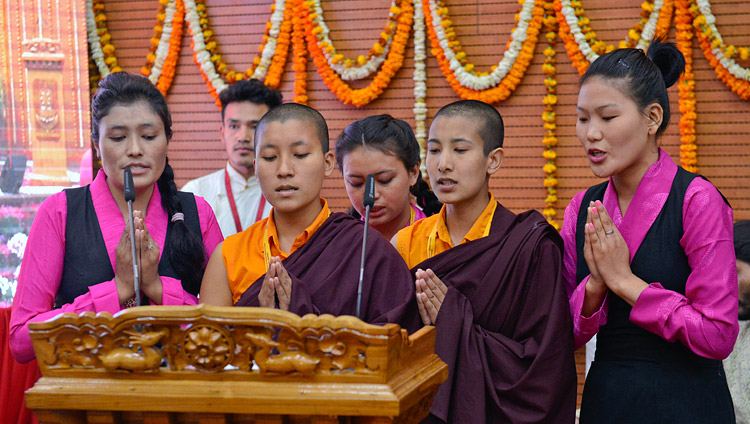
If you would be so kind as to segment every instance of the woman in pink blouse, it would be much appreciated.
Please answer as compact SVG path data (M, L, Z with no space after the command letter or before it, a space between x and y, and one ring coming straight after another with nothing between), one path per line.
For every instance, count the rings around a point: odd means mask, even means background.
M442 205L421 176L420 169L420 147L409 124L386 114L367 117L352 123L343 131L336 141L335 152L338 166L343 175L346 190L353 207L352 214L363 216L365 209L363 205L364 188L367 175L372 174L375 178L375 205L371 208L370 225L389 240L400 230L427 216L440 212Z
M120 72L111 74L100 82L98 91L92 102L92 138L97 156L102 160L102 170L91 184L80 188L66 190L50 197L41 205L33 222L20 271L17 292L14 299L10 330L10 348L18 362L29 362L34 356L27 323L51 318L62 312L106 311L112 314L135 304L131 242L128 228L129 214L123 191L124 169L131 168L136 194L134 209L135 242L140 261L140 280L143 304L172 305L196 304L206 260L216 245L222 241L222 235L210 206L201 198L177 191L172 170L167 161L167 144L172 135L170 115L164 97L149 80L143 77Z
M667 90L684 70L684 58L674 45L653 41L646 55L638 49L619 49L598 58L582 77L577 107L577 133L595 176L609 180L576 195L566 210L562 235L565 241L565 272L569 287L576 345L581 346L598 332L596 356L586 380L581 409L581 423L734 423L732 404L721 362L732 350L738 333L737 310L737 277L733 253L732 210L717 189L706 179L677 167L656 142L668 125L670 112Z

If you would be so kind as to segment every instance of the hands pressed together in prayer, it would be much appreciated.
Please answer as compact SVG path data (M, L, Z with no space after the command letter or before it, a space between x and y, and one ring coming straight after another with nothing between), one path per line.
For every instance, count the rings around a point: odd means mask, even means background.
M584 315L589 316L598 309L608 288L632 306L635 302L643 289L649 285L634 275L630 267L630 253L627 244L619 231L615 226L603 204L598 200L589 204L585 232L584 257L590 272L590 277L586 286L586 300L584 304Z
M422 320L425 325L435 325L440 308L445 298L448 288L435 274L431 269L424 270L418 269L415 274L417 278L415 282L417 302L420 315Z
M289 306L292 292L292 280L288 273L282 264L280 257L272 257L268 269L263 280L260 292L258 298L261 307L271 308L275 307L275 294L278 298L278 308L282 310L289 310Z
M156 304L162 304L162 286L158 271L160 251L158 245L150 235L144 221L143 214L140 210L133 211L135 233L136 253L139 259L140 288L143 293ZM118 292L120 303L122 305L135 296L131 243L129 225L126 225L120 240L116 248L116 269L115 282Z

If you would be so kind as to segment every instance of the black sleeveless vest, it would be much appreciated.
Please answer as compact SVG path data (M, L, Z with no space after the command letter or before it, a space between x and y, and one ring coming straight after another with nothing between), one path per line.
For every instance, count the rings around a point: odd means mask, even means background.
M61 281L55 300L55 309L67 303L72 303L76 297L85 294L89 286L112 280L115 276L103 237L98 218L95 211L89 186L66 189L67 209L64 264ZM199 217L194 196L190 193L178 192L178 196L183 208L184 221L190 231L202 239ZM180 279L172 267L167 255L162 254L158 268L159 275ZM169 222L163 252L170 248L170 235L174 224ZM188 287L183 280L183 288L197 297L200 287ZM141 305L149 305L148 300L144 295Z
M667 199L662 209L649 230L635 255L631 264L632 273L648 283L659 282L664 288L684 295L687 280L691 271L686 254L680 244L683 233L682 213L685 193L693 179L700 176L678 168ZM672 343L632 323L629 318L632 307L622 299L610 292L608 296L608 309L607 325L601 326L597 337L595 361L618 360L631 360L653 362L677 362L693 364L701 366L720 366L721 362L701 357L691 351L679 341ZM605 182L588 189L583 198L579 211L576 228L577 272L576 278L579 284L590 272L583 255L584 239L584 227L587 217L587 208L590 201L602 200L609 182Z

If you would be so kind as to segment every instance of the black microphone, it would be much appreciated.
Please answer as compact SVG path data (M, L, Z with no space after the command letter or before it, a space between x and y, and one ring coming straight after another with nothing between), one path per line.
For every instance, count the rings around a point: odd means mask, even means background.
M370 208L374 205L375 197L374 175L370 174L366 178L365 190L364 193L363 204L365 208L365 222L362 249L361 262L357 294L356 317L361 319L361 307L362 287L365 261L367 237L369 226L369 222Z
M132 173L131 168L124 168L124 181L123 185L124 191L124 197L128 205L131 247L131 251L133 267L135 302L136 306L140 306L141 301L140 292L139 268L136 245L135 244L135 235L133 209L133 203L136 197Z

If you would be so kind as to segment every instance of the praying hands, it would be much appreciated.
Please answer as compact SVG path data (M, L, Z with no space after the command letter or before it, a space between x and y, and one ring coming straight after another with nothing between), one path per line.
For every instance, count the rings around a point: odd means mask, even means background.
M448 288L435 274L430 268L425 271L418 269L416 272L416 279L415 283L418 308L422 320L425 325L435 325L440 308L445 298Z

